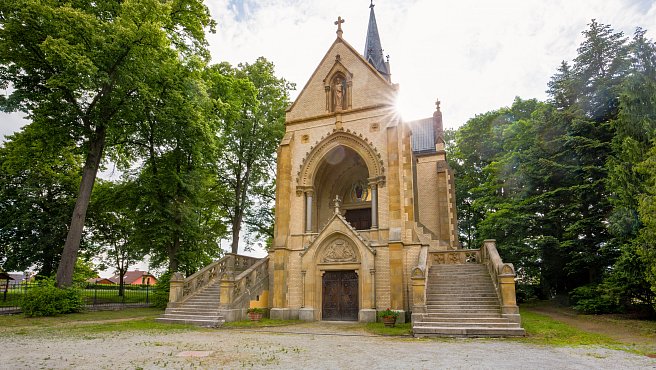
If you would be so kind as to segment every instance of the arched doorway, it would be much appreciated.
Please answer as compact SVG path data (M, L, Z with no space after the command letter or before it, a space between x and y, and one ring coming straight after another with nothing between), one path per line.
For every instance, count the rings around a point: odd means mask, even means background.
M325 155L317 169L313 185L316 200L314 213L316 214L317 228L324 224L334 214L334 204L337 196L340 201L340 207L342 214L355 229L370 229L372 225L372 194L368 182L369 174L368 169L360 155L350 148L341 145L332 149Z

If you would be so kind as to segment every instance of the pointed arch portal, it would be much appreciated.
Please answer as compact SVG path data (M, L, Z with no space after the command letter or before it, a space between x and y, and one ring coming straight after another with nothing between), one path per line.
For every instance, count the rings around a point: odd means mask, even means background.
M377 193L378 187L384 180L384 167L380 156L365 138L343 131L335 131L312 148L303 163L299 172L297 191L298 195L306 194L306 210L305 229L307 233L317 232L317 226L325 222L335 212L332 203L336 196L341 200L346 219L357 229L378 228L378 208Z

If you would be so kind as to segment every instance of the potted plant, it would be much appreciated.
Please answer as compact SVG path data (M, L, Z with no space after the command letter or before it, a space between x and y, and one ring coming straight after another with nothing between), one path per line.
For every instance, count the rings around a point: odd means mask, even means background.
M381 318L383 322L386 327L394 327L399 314L397 311L394 311L389 308L385 309L387 310L380 311L377 315Z
M260 321L265 311L263 308L249 308L247 311L248 316L251 321Z

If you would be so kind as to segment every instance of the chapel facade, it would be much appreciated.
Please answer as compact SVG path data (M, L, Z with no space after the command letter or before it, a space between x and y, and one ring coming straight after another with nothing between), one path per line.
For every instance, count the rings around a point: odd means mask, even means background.
M423 298L424 273L429 252L457 250L459 246L457 234L454 179L444 151L442 116L438 101L432 117L410 122L404 121L396 111L395 104L399 86L392 82L389 61L384 58L372 4L364 51L361 55L343 37L341 17L337 22L337 37L286 114L286 131L278 150L274 240L269 255L269 305L271 317L283 319L376 321L376 311L388 308L402 312L412 311Z

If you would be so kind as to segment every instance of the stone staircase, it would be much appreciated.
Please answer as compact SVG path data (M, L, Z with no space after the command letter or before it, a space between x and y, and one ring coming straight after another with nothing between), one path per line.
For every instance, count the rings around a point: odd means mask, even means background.
M224 318L219 312L220 280L216 279L214 282L209 284L192 296L174 307L167 307L164 315L155 320L159 322L189 324L205 327L216 327L221 325L225 322Z
M418 337L437 336L462 337L483 337L524 336L525 332L518 323L502 317L499 298L486 265L477 263L466 264L439 264L431 266L428 272L426 290L426 313L417 315L413 323L414 335Z

